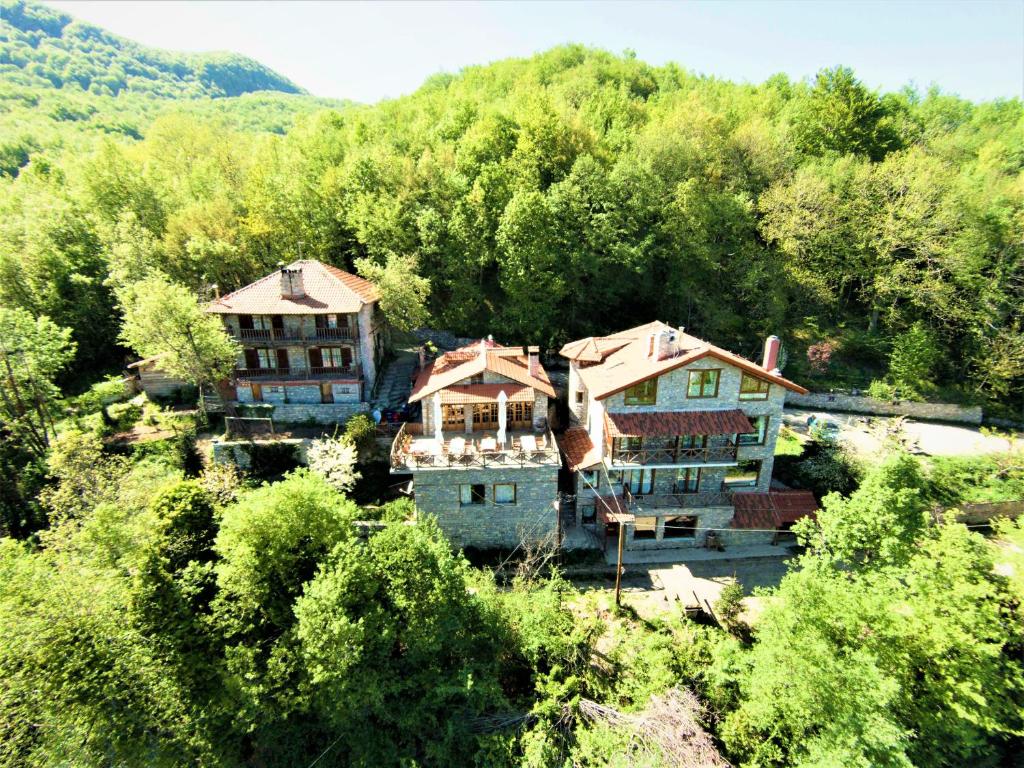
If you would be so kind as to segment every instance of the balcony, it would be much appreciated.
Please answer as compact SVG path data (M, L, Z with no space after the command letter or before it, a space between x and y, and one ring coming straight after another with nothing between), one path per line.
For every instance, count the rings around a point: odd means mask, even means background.
M643 447L635 449L612 446L609 451L612 466L625 465L645 465L656 464L679 465L718 463L735 463L737 459L737 446L732 444L715 444L698 447L677 447L669 445L654 447Z
M691 509L711 507L733 506L732 493L728 491L715 492L635 494L625 487L622 492L623 500L630 512L638 513L646 509Z
M270 343L340 341L351 341L354 337L351 327L342 327L340 328L289 329L259 329L239 328L234 330L234 337L238 340L244 342Z
M235 373L236 379L271 379L289 381L296 381L316 379L358 379L361 375L360 365L352 365L345 367L338 367L316 366L308 368L238 368Z
M561 458L552 433L539 435L529 432L510 432L502 444L484 433L465 435L460 434L443 441L428 437L414 437L411 427L420 426L403 424L399 430L392 445L391 458L392 471L399 472L436 469L464 469L526 467L561 467Z

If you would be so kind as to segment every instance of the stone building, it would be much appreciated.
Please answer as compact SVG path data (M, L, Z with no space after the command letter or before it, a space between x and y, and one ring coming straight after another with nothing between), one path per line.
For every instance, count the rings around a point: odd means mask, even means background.
M321 423L343 421L356 412L366 411L383 352L384 337L382 320L377 310L378 293L373 283L315 260L299 260L208 304L205 310L221 316L228 332L243 345L234 376L235 404L261 402L274 404L273 419L287 422L315 421Z
M570 361L568 404L574 424L562 437L561 447L576 484L575 524L617 535L616 525L627 525L625 546L631 549L702 546L716 539L725 544L770 543L778 531L816 508L813 496L805 491L770 491L775 446L787 391L806 393L805 389L781 376L777 366L781 342L775 335L766 339L763 362L759 365L658 321L610 336L585 338L565 345L560 353Z
M391 456L392 472L413 474L413 490L417 512L434 516L454 546L487 549L516 547L521 541L537 542L553 538L557 529L557 484L561 459L547 420L549 398L556 395L535 347L504 347L488 339L443 355L422 369L408 400L422 404L422 422L405 425L394 439Z

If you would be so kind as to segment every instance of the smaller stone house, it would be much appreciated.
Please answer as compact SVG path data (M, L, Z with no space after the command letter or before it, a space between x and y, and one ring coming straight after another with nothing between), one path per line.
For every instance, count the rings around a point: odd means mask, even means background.
M422 422L403 426L392 446L391 460L393 473L412 473L415 503L418 513L433 515L454 546L484 549L513 548L522 542L553 540L557 530L557 485L561 459L547 422L548 402L556 394L540 361L537 347L505 347L487 339L443 355L425 367L416 379L409 401L422 403Z
M774 541L777 532L817 507L808 492L778 492L770 489L774 454L786 392L806 393L805 389L781 376L777 367L781 342L774 335L766 341L763 362L759 365L658 321L606 337L593 337L566 344L560 353L570 360L569 406L574 424L562 437L561 447L576 484L575 522L606 534L626 524L626 546L631 549L704 546L710 542L750 544Z
M261 402L274 404L273 419L286 422L315 421L322 424L343 421L355 413L366 411L376 379L384 342L384 326L377 309L379 294L373 283L316 260L299 260L208 304L205 311L220 316L228 333L240 343L241 350L234 377L236 404Z
M172 400L178 398L183 390L189 386L186 382L169 374L160 367L160 359L165 356L160 354L131 363L127 367L136 377L139 389L151 400Z

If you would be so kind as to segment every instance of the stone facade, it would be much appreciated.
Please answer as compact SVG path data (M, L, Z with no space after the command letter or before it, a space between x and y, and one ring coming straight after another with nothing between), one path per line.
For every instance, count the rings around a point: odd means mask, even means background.
M536 541L555 534L557 530L557 512L556 507L558 466L541 467L434 470L414 472L415 501L418 513L433 516L455 547L488 549L516 547L524 538ZM460 503L460 488L464 485L482 485L484 489L484 503L464 505ZM516 487L514 504L494 504L494 484L513 483Z

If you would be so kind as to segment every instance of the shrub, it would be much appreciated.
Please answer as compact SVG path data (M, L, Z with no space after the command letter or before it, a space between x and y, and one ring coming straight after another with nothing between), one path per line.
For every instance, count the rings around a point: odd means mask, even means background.
M935 333L918 320L895 341L890 359L889 376L895 383L914 391L923 391L933 387L932 378L941 357L941 353Z
M300 466L294 444L279 442L271 442L269 443L252 443L249 449L251 462L250 467L250 473L254 476L261 479L268 479L279 476L296 469Z

